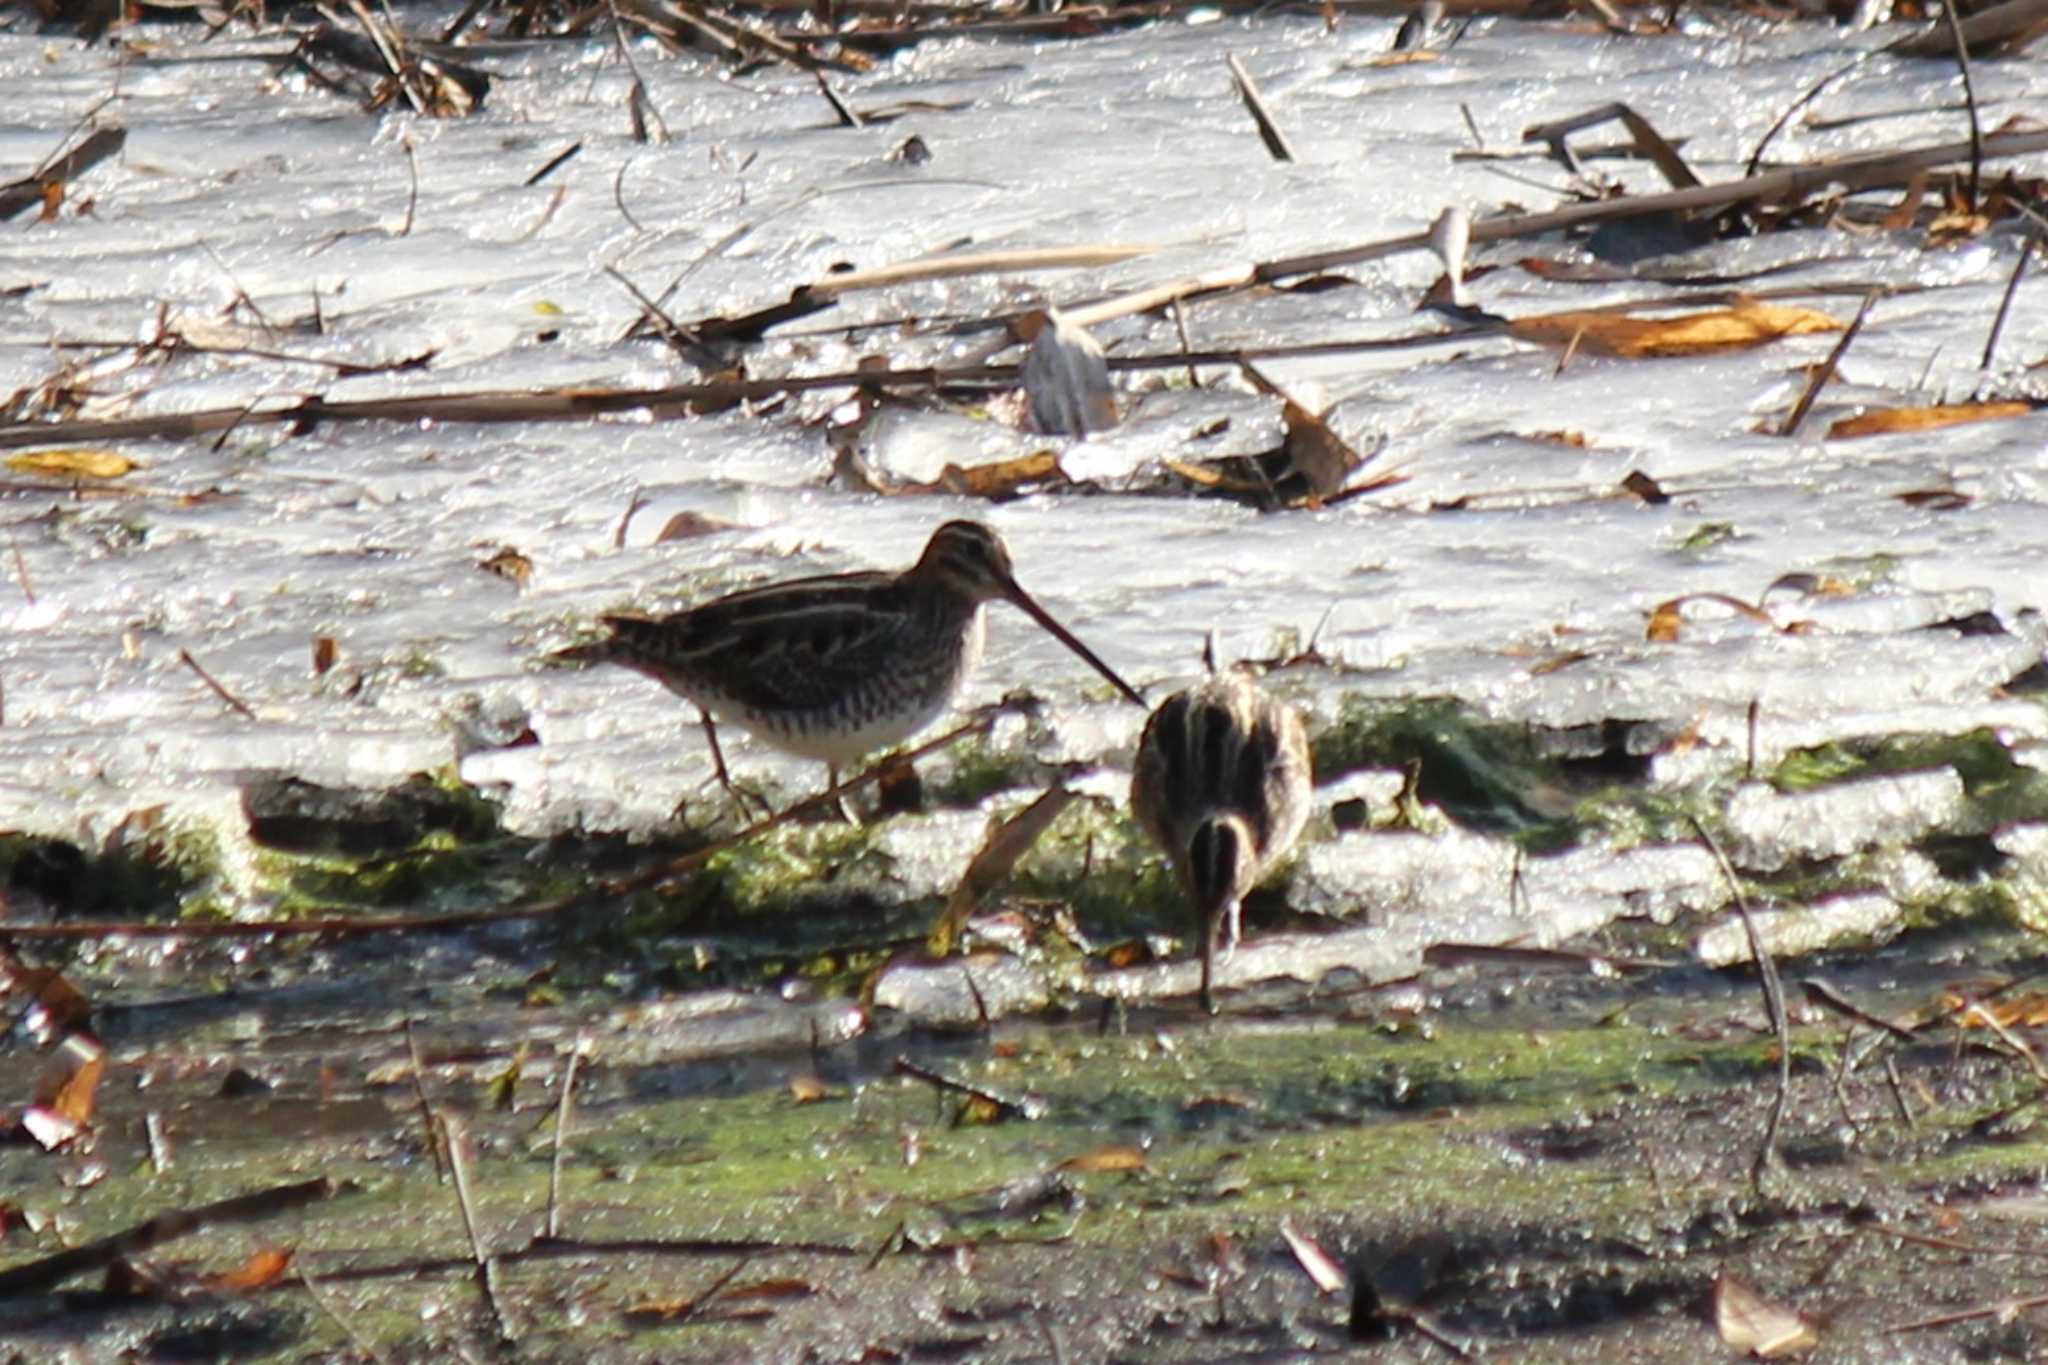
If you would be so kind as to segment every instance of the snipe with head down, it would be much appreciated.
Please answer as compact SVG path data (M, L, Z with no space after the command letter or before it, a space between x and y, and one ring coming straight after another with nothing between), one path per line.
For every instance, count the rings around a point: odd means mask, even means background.
M841 766L910 738L947 712L981 658L984 636L983 605L996 599L1016 606L1088 663L1130 701L1143 706L1141 695L1032 599L1016 581L1007 547L994 529L971 521L951 521L935 530L918 561L901 572L868 571L802 578L735 593L671 615L612 614L601 618L611 637L564 651L557 658L622 664L651 678L698 706L721 782L730 787L713 720L736 723L788 753L827 762L835 786Z
M1216 1012L1213 979L1219 937L1233 945L1239 936L1241 900L1297 840L1309 812L1311 784L1309 755L1303 725L1293 707L1266 697L1249 677L1228 672L1168 698L1154 711L1143 732L1133 777L1131 800L1135 817L1166 854L1195 914L1201 962L1201 1000L1205 1011Z

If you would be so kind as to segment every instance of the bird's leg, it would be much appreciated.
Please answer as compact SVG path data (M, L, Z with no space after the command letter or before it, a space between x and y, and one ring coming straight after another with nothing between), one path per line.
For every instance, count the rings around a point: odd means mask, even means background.
M844 822L854 828L863 828L864 824L845 795L841 794L835 797L837 808ZM836 789L840 784L840 773L836 764L828 764L828 789Z
M1204 1011L1212 1016L1218 1013L1213 987L1213 981L1218 931L1227 911L1219 910L1215 915L1203 914L1200 921L1200 949L1201 971L1199 998Z
M716 732L715 722L709 711L700 708L700 720L714 764L716 779L737 810L742 825L751 819L746 803L746 794L734 783L724 760ZM756 795L755 800L759 805L764 819L773 814L766 802Z
M1241 898L1233 898L1217 915L1220 943L1219 960L1226 963L1230 961L1241 936Z

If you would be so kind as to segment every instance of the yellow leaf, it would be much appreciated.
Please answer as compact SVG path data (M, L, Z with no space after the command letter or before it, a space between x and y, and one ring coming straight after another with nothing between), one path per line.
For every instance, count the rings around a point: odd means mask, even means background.
M1107 1145L1060 1162L1059 1169L1079 1173L1133 1171L1146 1169L1147 1157L1143 1150L1130 1145Z
M1832 423L1827 434L1831 438L1848 438L1891 433L1929 430L1950 426L2026 415L2035 411L2035 405L2024 401L2005 401L1877 409Z
M1733 308L1669 318L1645 318L1601 312L1576 311L1516 319L1510 325L1515 334L1533 342L1568 345L1576 340L1578 348L1629 358L1684 356L1752 348L1786 336L1841 330L1843 324L1828 315L1809 309L1746 303Z
M119 478L139 467L138 463L114 451L81 448L25 451L7 458L8 467L18 473L80 478L109 479Z

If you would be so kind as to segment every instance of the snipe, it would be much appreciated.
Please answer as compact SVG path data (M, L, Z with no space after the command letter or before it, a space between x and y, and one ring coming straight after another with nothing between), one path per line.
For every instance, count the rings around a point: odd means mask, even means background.
M1166 854L1195 913L1201 963L1201 1000L1205 1011L1216 1013L1213 982L1218 937L1233 945L1240 934L1240 901L1296 841L1309 812L1311 782L1309 757L1303 725L1292 707L1264 696L1254 681L1229 672L1166 699L1151 716L1142 736L1130 795L1135 817Z
M789 753L826 762L835 786L841 766L906 740L946 713L979 661L984 641L983 605L995 599L1012 603L1083 659L1130 701L1143 706L1142 696L1033 600L1016 581L1007 547L994 529L974 522L953 520L936 529L917 562L901 572L868 571L801 578L736 593L669 616L617 614L601 618L613 633L604 640L562 651L557 658L622 664L659 682L698 707L720 781L732 791L713 720L735 723Z

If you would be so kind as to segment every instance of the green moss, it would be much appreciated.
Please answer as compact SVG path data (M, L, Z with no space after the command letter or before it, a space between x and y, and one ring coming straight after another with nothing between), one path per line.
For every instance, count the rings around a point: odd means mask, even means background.
M943 807L974 807L996 793L1025 788L1042 775L1043 767L1027 754L1010 751L999 751L985 739L970 739L953 745L946 751L949 762L942 778L927 789L927 798L933 805Z

